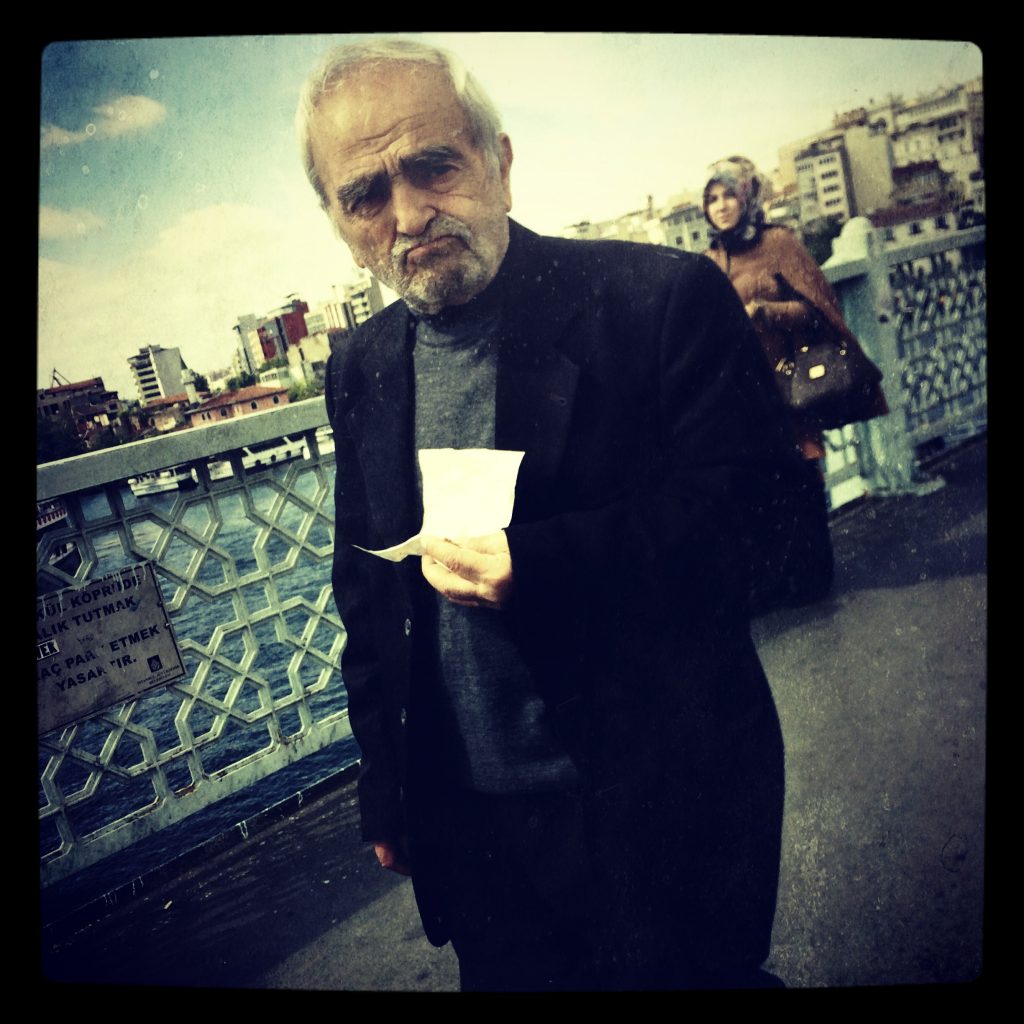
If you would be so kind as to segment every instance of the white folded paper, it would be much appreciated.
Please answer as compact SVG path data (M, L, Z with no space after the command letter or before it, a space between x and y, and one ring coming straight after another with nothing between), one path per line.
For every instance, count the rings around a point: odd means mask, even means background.
M424 535L451 538L481 536L496 532L509 525L514 507L516 482L524 452L486 449L420 449L418 456L422 479L424 516L419 533L400 544L381 550L358 549L397 563L409 555L421 555L423 550L421 539Z

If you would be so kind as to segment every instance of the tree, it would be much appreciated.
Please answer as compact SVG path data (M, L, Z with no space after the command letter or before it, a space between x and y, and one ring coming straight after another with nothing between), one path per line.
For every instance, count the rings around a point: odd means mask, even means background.
M231 378L227 382L229 391L235 391L243 388L252 386L256 384L256 378L254 374L247 372Z
M194 385L199 392L209 391L208 381L205 375L197 373L195 373L194 380Z
M287 357L282 355L266 361L258 368L257 373L260 373L270 369L284 367L288 366L288 361Z
M303 382L294 385L290 388L288 393L290 402L294 403L318 396L323 394L324 389L313 384Z
M822 218L816 218L803 226L802 233L805 246L819 265L823 264L832 254L832 240L839 236L843 227L840 218L833 216Z
M88 445L89 450L94 451L109 448L119 445L121 441L111 426L107 426L98 431L92 436Z
M85 445L72 428L62 419L53 420L48 418L37 420L37 433L36 437L37 453L37 465L81 454L85 451Z

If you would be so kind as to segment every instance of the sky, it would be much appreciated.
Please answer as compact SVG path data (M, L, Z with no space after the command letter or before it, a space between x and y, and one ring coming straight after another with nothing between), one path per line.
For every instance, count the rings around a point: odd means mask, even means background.
M332 296L332 286L353 280L356 268L322 212L300 166L292 123L301 82L327 48L354 36L288 36L52 42L42 54L40 121L40 211L37 387L49 387L54 369L70 382L99 376L124 399L137 397L126 360L147 344L179 347L187 365L204 374L229 366L237 334L232 329L241 314L264 315L296 294L313 306ZM847 38L586 33L425 33L412 36L456 51L492 97L513 144L512 216L534 230L555 235L572 222L607 219L703 186L708 165L726 155L743 154L768 173L777 166L779 147L830 126L834 115L894 94L908 98L982 74L982 52L970 42Z

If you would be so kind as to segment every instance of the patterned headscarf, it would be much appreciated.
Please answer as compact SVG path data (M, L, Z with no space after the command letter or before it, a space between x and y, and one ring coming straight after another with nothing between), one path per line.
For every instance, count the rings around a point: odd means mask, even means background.
M709 178L704 188L703 207L706 220L717 231L708 217L708 193L713 185L720 184L733 191L741 205L740 218L735 228L725 232L718 232L717 236L726 246L731 242L750 242L758 239L765 222L763 203L770 199L771 191L769 183L750 160L740 156L734 156L716 162L709 167Z

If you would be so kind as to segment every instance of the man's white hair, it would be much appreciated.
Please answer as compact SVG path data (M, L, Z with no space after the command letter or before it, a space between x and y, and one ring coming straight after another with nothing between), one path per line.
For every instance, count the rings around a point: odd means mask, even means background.
M366 65L424 64L444 69L467 119L471 144L484 154L495 169L500 159L499 135L501 130L500 117L485 92L456 55L448 51L416 41L396 38L384 38L339 46L328 52L306 81L301 91L296 116L296 130L305 171L325 210L329 208L329 199L315 167L310 134L311 121L321 100L339 88L347 75Z

